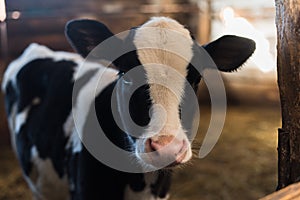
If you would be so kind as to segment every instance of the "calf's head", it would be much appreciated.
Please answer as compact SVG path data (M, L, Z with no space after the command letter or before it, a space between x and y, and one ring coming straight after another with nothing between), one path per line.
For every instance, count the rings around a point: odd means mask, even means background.
M195 59L201 63L201 56L197 53L200 48L204 48L216 64L220 71L230 72L235 70L249 58L255 49L255 43L251 40L244 38L230 35L224 36L204 46L199 46L192 38L189 31L176 21L166 17L155 17L144 24L131 30L121 38L116 36L102 23L91 20L75 20L68 23L66 27L66 34L71 44L83 57L87 57L91 50L106 39L110 38L110 45L101 50L101 54L96 57L110 61L120 72L120 79L123 79L124 86L117 92L117 96L121 99L125 97L130 93L128 108L129 112L129 118L136 124L145 129L129 130L127 136L131 138L133 150L137 159L144 164L156 167L168 167L187 162L192 157L190 131L190 127L181 121L181 106L188 97L186 93L188 83L197 91L197 86L201 78L200 74L191 63ZM137 79L143 79L143 84L131 91L133 86ZM119 111L122 118L122 101L118 101ZM139 67L139 73L129 73L134 69ZM117 58L113 60L113 54L120 54ZM125 129L127 125L126 120L122 119ZM127 47L131 50L122 53Z

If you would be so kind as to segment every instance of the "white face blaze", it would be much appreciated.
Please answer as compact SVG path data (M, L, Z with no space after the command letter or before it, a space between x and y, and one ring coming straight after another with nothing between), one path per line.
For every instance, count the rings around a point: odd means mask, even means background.
M151 120L148 129L151 135L156 134L150 138L153 140L158 140L160 136L173 136L177 139L187 144L187 151L180 163L188 161L192 155L190 144L185 133L181 125L181 121L179 115L179 106L184 94L185 82L185 78L187 75L187 67L192 58L193 54L192 48L193 46L193 41L188 30L176 21L169 18L161 17L156 17L146 23L137 29L134 39L134 43L137 49L137 55L146 72L147 78L150 88L150 95L153 106ZM144 153L145 140L140 140L137 145L139 149L136 151ZM161 124L159 123L164 122L158 133L152 133L153 130L157 130L157 124ZM161 114L163 108L165 115Z

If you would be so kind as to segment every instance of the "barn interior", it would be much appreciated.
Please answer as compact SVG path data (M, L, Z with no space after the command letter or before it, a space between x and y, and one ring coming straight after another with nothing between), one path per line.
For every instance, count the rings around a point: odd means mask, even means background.
M221 136L212 151L204 158L198 158L197 153L210 122L210 99L205 85L202 81L198 94L200 105L200 125L194 146L196 154L192 162L181 169L176 170L170 200L221 200L242 199L249 200L261 198L275 191L277 184L277 130L281 125L279 94L278 93L276 69L276 45L275 6L272 0L263 1L259 0L246 1L232 0L122 0L84 0L47 1L31 0L6 0L6 17L0 24L0 83L2 79L7 64L19 56L26 47L33 42L43 44L54 50L72 51L64 35L64 27L67 21L78 18L87 18L100 20L109 26L115 34L141 24L153 16L166 16L176 19L190 30L200 44L204 44L225 34L239 35L253 39L257 45L257 49L252 58L235 73L222 74L226 88L227 98L227 114L225 123ZM31 193L22 177L22 173L11 147L4 106L3 93L0 94L0 200L20 199L24 200L31 199Z

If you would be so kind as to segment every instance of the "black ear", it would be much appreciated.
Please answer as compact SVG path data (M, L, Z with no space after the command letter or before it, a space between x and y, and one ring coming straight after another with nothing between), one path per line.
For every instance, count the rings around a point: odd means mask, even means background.
M68 22L65 27L65 33L67 38L72 46L78 53L84 57L86 57L90 52L93 49L100 43L114 35L103 23L97 21L85 19L81 20L73 20ZM117 40L116 43L118 42Z
M255 49L255 43L253 40L245 38L232 35L226 35L208 44L203 46L205 49L210 55L218 67L220 71L230 72L235 70L245 62L253 53Z

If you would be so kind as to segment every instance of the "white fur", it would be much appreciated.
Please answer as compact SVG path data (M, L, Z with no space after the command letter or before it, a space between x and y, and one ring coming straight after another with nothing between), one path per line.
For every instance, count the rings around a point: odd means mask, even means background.
M137 49L138 58L143 65L147 74L148 82L150 86L150 96L153 104L157 104L163 107L166 115L161 114L161 109L154 109L148 129L149 134L154 134L150 132L157 131L157 122L166 122L160 129L159 133L151 139L155 139L160 135L173 135L180 139L186 140L189 146L188 151L183 161L184 162L190 159L192 154L186 134L181 125L178 108L184 93L185 82L185 78L187 75L187 67L193 56L193 50L192 52L193 42L189 32L189 31L176 21L172 19L164 17L155 17L137 29L136 34L134 39L134 43ZM144 140L139 140L137 146L143 147Z
M22 112L18 113L15 117L15 122L14 133L17 134L19 133L21 126L25 123L27 119L28 113L31 107L29 106L25 108Z
M45 46L34 43L32 43L26 48L21 56L12 62L11 63L6 70L4 74L2 86L2 89L4 92L9 80L12 80L13 85L15 86L16 81L16 77L18 73L26 64L35 59L44 58L48 58L46 57L53 58L55 62L56 61L63 60L70 60L76 63L80 62L82 61L82 57L80 55L73 53L59 51L55 51L55 52L51 50Z
M100 91L117 78L117 70L109 69L100 64L88 62L84 62L83 58L77 54L65 52L55 52L42 45L35 44L31 44L24 52L21 56L10 64L5 72L2 87L4 92L9 81L12 81L13 87L16 87L16 77L19 71L29 62L35 59L44 58L51 58L55 61L64 60L73 61L79 66L83 64L85 65L74 73L74 79L79 78L91 70L97 70L92 78L81 89L78 95L77 102L63 127L67 137L71 134L69 142L73 148L73 152L77 152L81 151L82 145L75 128L73 116L75 117L79 130L82 131L90 105L96 95L100 93ZM69 192L66 175L61 179L60 179L54 169L50 159L41 159L35 146L33 146L31 150L31 160L33 164L32 172L29 177L25 175L24 176L34 194L35 199L45 199L44 196L48 199L68 199ZM12 106L11 116L9 121L9 125L12 132L18 133L22 125L26 122L27 116L31 106L39 104L41 100L38 98L34 98L29 106L25 108L22 112L16 114L16 105ZM15 150L15 135L12 134L12 142ZM101 77L101 85L98 85L98 82Z
M16 155L17 155L16 142L16 136L14 131L15 123L15 118L17 110L17 106L16 103L12 105L11 114L10 112L10 117L8 119L8 123L10 131L11 143L11 144Z
M157 17L152 19L140 27L136 32L134 43L138 50L137 51L138 56L146 71L148 81L150 85L150 94L153 104L159 104L165 108L167 116L165 128L169 131L169 129L180 129L180 121L178 113L178 107L184 92L185 77L187 76L187 67L193 55L192 46L193 46L193 42L188 30L186 29L176 21L165 17ZM154 117L162 116L154 113Z
M61 179L58 175L54 169L51 161L49 158L45 159L41 159L37 150L36 146L31 147L31 161L33 165L31 173L29 177L25 176L25 180L28 182L29 186L33 193L36 199L51 199L64 200L69 198L69 191L67 177L65 176Z
M74 126L74 122L72 112L71 112L68 117L66 121L63 125L63 129L65 134L65 137L68 137L72 134Z
M76 100L76 104L73 107L72 111L74 119L76 130L79 134L82 134L84 125L85 125L87 116L90 109L91 104L95 97L106 87L111 83L118 78L118 71L115 70L110 68L105 68L103 65L90 63L84 65L83 68L88 68L90 67L94 69L95 66L98 66L98 71L90 79L80 90ZM75 76L75 78L78 78L78 76L82 76L84 74L81 74L80 69Z
M31 105L27 106L23 111L18 113L13 116L10 117L11 120L15 119L15 122L10 125L11 126L14 133L17 134L19 133L22 126L26 121L28 116L28 112L30 111L32 105L36 105L40 103L40 98L37 97L32 100ZM14 110L12 113L15 112Z
M81 89L78 94L76 101L75 99L76 104L72 106L71 116L69 116L67 121L64 125L64 129L66 130L66 133L70 132L70 123L73 127L72 133L70 139L68 143L67 148L71 145L73 153L81 152L82 147L81 140L84 126L86 122L86 119L92 103L95 97L106 87L111 83L118 78L118 71L110 68L107 68L99 64L93 63L84 63L81 71L81 68L77 70L74 76L75 80L81 77L86 73L92 70L98 69L95 73L85 85Z
M11 80L13 84L13 87L16 87L16 77L18 73L26 64L35 59L47 58L51 58L55 61L66 60L75 62L79 66L84 65L81 67L76 68L73 79L78 79L84 75L88 72L92 70L97 70L94 75L86 84L81 90L78 95L77 103L72 111L73 116L69 116L67 121L64 125L64 130L67 135L73 134L77 135L75 130L72 129L72 125L74 125L74 121L73 117L75 116L76 122L76 127L80 130L78 130L80 134L83 128L89 107L94 97L98 94L109 84L117 78L117 71L113 69L107 68L99 63L85 62L83 58L80 55L73 53L58 51L53 51L45 46L34 43L27 47L21 56L17 59L12 62L8 67L4 75L2 86L3 92L7 86L8 82ZM10 126L14 132L19 131L20 127L26 120L28 112L28 108L17 115L16 120L10 120ZM81 144L80 139L75 136L71 136L71 143L75 146L74 151L81 151ZM34 98L32 104L35 105L40 103L40 99ZM101 77L101 85L98 85L98 82Z
M71 146L72 152L74 154L79 152L82 150L82 146L80 138L76 130L74 122L73 113L71 112L63 126L64 132L65 133L65 137L69 137L68 142L65 148L66 150L70 148Z

